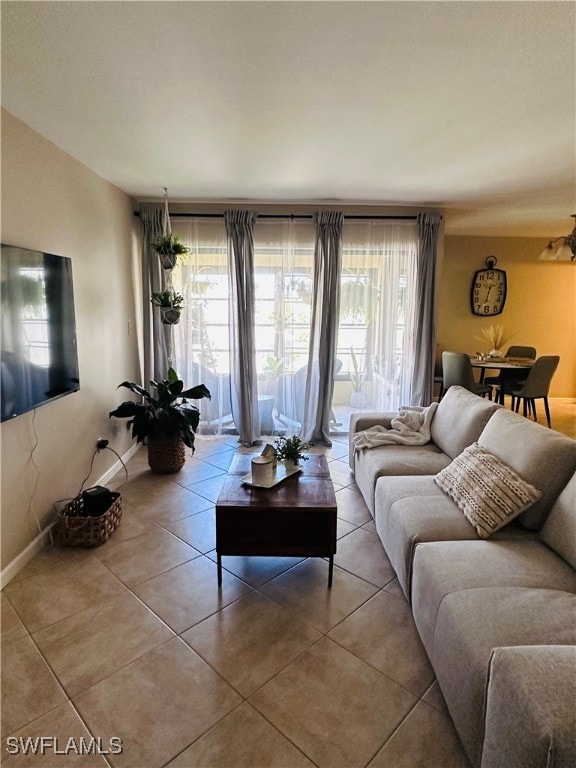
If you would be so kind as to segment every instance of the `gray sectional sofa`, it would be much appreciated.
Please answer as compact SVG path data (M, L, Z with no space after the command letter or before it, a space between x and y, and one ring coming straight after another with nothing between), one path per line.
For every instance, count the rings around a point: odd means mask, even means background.
M576 766L576 442L461 388L452 387L439 404L431 421L431 442L421 446L391 445L354 450L354 434L378 424L389 429L394 414L354 414L350 426L350 462L359 488L375 520L376 529L412 609L417 629L433 666L446 703L472 767L491 768L570 767ZM487 538L481 538L462 510L462 506L437 485L436 476L475 443L541 492L539 500Z

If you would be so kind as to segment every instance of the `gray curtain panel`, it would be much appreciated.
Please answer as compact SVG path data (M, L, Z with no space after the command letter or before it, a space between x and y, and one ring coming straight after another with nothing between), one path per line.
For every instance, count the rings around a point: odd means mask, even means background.
M246 446L257 444L260 440L260 432L255 351L255 304L253 227L256 219L256 214L249 211L225 211L225 221L228 244L228 254L230 317L230 361L232 413L239 436L239 442Z
M334 385L334 371L339 320L340 293L339 288L342 257L342 238L343 214L339 212L321 212L315 215L316 233L313 282L313 299L304 415L301 433L302 439L308 442L330 446L329 424Z
M159 312L153 308L150 301L151 293L165 289L165 276L157 254L152 251L150 244L155 238L163 234L163 204L141 203L140 208L143 309L144 382L151 380L158 381L165 378L169 364L168 358L169 354L171 326L163 325L160 320Z
M413 372L411 405L428 406L432 402L435 358L435 296L437 265L437 247L439 230L442 218L438 212L419 213L417 219L419 242L418 253L416 339L415 347L416 357Z

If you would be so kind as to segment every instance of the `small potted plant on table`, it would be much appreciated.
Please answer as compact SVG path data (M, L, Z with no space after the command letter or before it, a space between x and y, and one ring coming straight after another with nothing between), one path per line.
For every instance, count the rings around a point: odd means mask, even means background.
M198 426L200 414L198 407L187 403L188 399L196 400L206 397L210 399L210 393L203 383L187 390L173 368L169 368L166 379L159 382L150 381L152 388L156 390L156 397L141 386L130 382L124 382L118 387L125 387L142 398L142 402L126 401L108 415L111 417L128 418L127 428L132 428L132 436L139 442L146 440L148 447L148 462L151 470L156 473L167 474L179 471L185 463L185 445L194 450L195 432Z
M289 437L283 436L278 437L274 445L276 456L279 461L283 461L288 471L296 469L302 461L307 461L308 457L303 453L310 448L310 444L303 441L297 434Z

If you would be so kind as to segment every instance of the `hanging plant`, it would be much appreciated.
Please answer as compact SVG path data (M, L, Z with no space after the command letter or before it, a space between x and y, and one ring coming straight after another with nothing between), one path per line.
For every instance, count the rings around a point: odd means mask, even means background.
M189 248L182 243L177 236L171 234L159 236L152 243L152 247L159 256L163 269L173 269L177 262L177 256L189 253Z
M179 323L184 301L184 297L179 293L171 289L162 291L152 293L151 298L151 302L153 306L157 306L160 310L162 323L172 325Z

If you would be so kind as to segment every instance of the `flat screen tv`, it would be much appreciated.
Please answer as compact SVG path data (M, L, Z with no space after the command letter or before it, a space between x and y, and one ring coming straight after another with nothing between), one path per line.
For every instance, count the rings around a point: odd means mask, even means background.
M79 378L71 258L1 244L0 318L1 322L1 353L0 400L1 422L80 389Z

